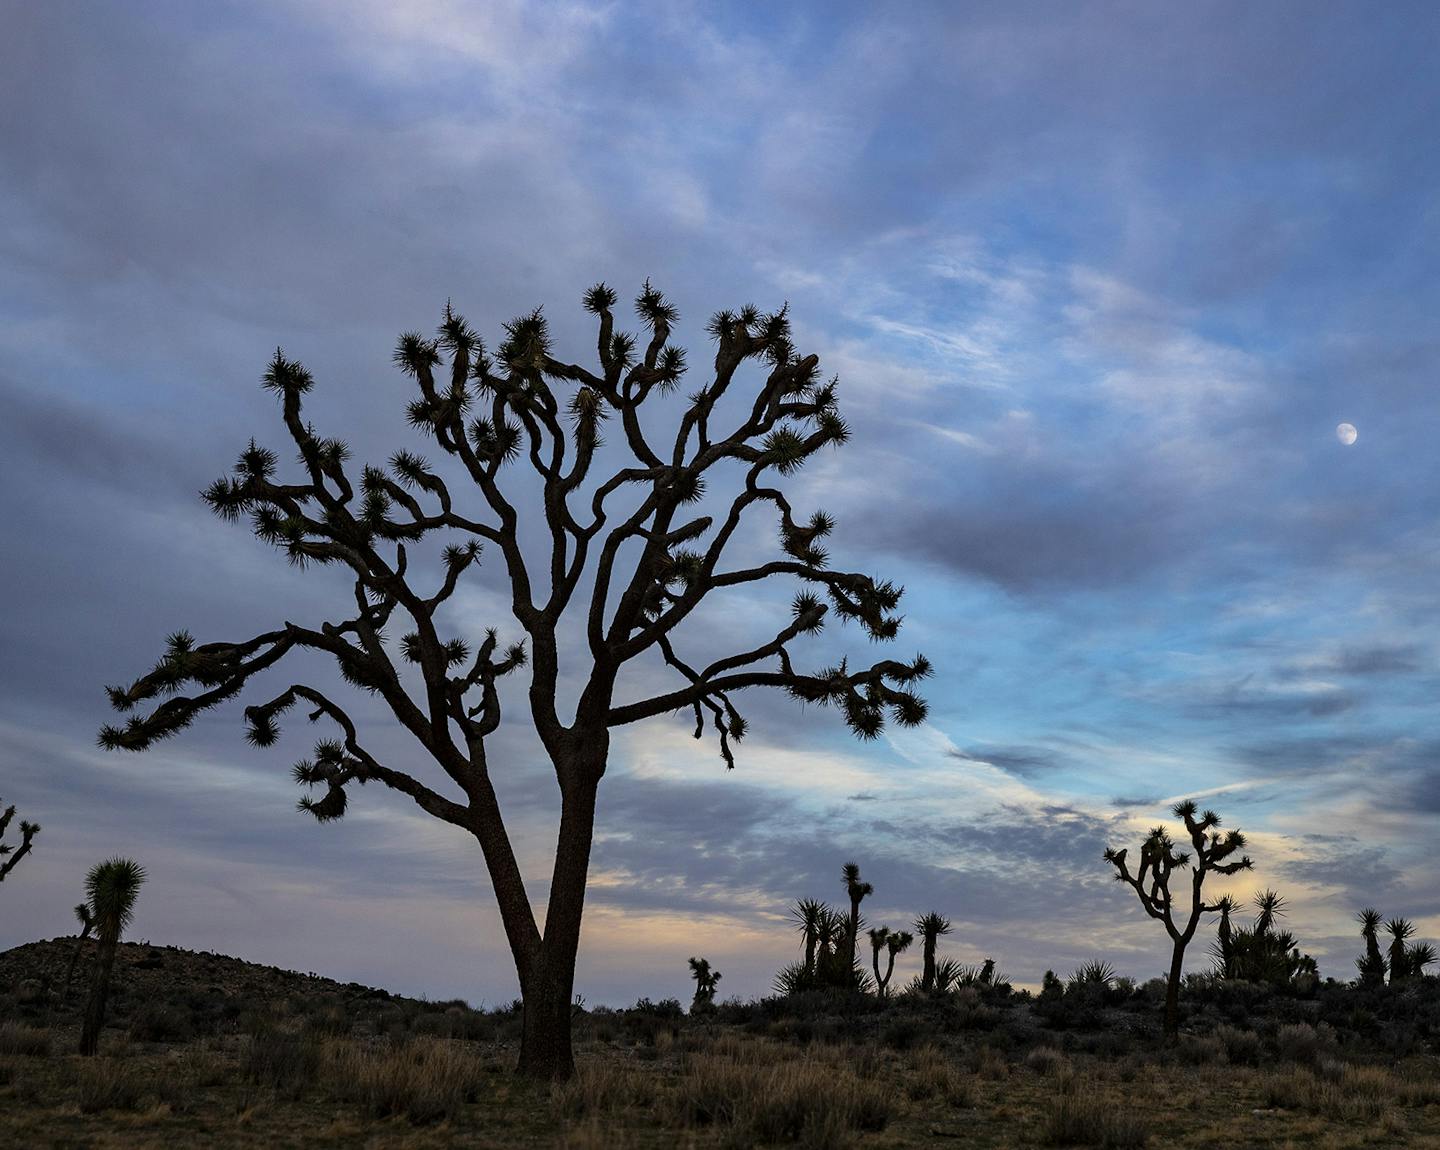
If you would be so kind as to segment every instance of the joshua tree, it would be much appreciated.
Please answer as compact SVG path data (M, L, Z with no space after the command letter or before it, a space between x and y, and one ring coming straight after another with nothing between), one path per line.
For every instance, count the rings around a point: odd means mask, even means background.
M417 387L406 418L443 458L435 467L412 450L398 450L384 466L351 467L348 447L311 427L301 409L315 382L304 367L277 351L264 376L301 463L297 476L280 478L278 454L253 443L203 497L227 521L248 516L256 535L298 565L342 568L354 580L351 604L335 622L282 624L243 641L200 644L179 632L153 671L108 693L116 709L154 708L100 734L104 747L140 750L177 731L295 651L331 656L347 680L377 697L414 741L429 779L382 763L363 744L359 724L332 696L301 682L245 709L249 739L261 747L276 743L280 716L295 705L339 729L294 771L299 784L320 790L300 805L321 821L343 815L353 783L379 782L476 838L483 853L521 986L524 1014L519 1070L536 1078L572 1075L571 1003L597 796L615 728L684 710L693 714L698 738L709 721L727 768L747 727L735 700L748 688L779 688L803 703L834 704L855 736L874 739L887 721L917 726L927 710L915 687L931 670L925 658L801 671L791 649L834 617L855 622L874 640L896 637L901 588L867 575L832 569L822 543L835 524L823 511L798 519L778 482L851 433L837 410L837 385L818 376L818 357L795 350L786 312L719 312L708 325L717 346L712 374L686 398L677 398L665 442L660 414L686 369L684 352L669 342L677 311L648 283L635 302L645 339L615 330L615 291L599 283L583 297L597 324L598 365L591 369L555 357L546 319L538 309L509 323L492 359L474 330L447 305L437 337L402 334L394 360ZM500 681L529 663L528 714L559 783L560 818L542 934L492 783L491 737L501 724ZM774 580L798 583L788 619L769 640L713 659L683 655L684 623L699 606ZM485 543L499 554L522 641L503 648L495 631L456 635L452 595L475 568ZM726 565L726 551L756 512L775 515L780 555L748 566ZM677 685L654 696L631 698L621 674L638 663L664 663ZM618 431L602 450L600 431L608 418ZM561 681L578 684L574 700L557 697Z
M1414 933L1414 925L1406 918L1393 918L1385 924L1387 931L1393 936L1389 949L1389 981L1392 986L1407 979L1412 973L1409 961L1409 949L1406 942Z
M861 881L859 864L848 861L842 868L842 880L846 888L851 910L847 923L848 935L847 942L848 960L853 966L857 957L858 932L861 926L860 909L861 900L873 893L872 883Z
M703 1010L713 1006L717 985L723 975L718 971L712 971L708 959L691 957L689 963L692 978L697 982L691 1009L692 1013Z
M887 995L888 985L893 975L895 959L897 955L904 952L914 940L911 933L904 931L893 932L884 926L868 930L872 948L872 963L875 975L878 996L884 999ZM884 976L881 975L879 959L882 948L888 952L888 961Z
M113 858L95 866L88 872L86 883L88 902L98 940L98 948L92 985L85 1013L79 1052L87 1057L96 1054L101 1029L103 1025L110 982L117 946L124 929L131 920L139 888L146 879L146 872L137 862L123 858Z
M3 881L6 877L32 849L33 841L40 831L40 826L22 819L18 824L21 837L20 845L16 848L0 840L0 881ZM0 839L2 840L16 814L16 807L12 805L0 813Z
M1416 977L1424 975L1424 966L1434 963L1437 959L1437 951L1431 944L1425 943L1409 945L1406 950L1406 965L1409 976Z
M1168 979L1164 1023L1165 1033L1172 1038L1178 1035L1179 1016L1178 997L1185 951L1195 933L1202 914L1219 911L1219 904L1205 904L1202 895L1203 882L1211 874L1231 875L1254 865L1248 855L1231 862L1225 861L1245 846L1246 838L1238 829L1221 834L1219 816L1209 809L1196 818L1197 804L1190 799L1176 804L1172 813L1183 820L1194 850L1189 907L1177 906L1169 886L1173 873L1191 866L1191 853L1178 851L1165 826L1154 827L1141 847L1137 870L1132 874L1126 861L1127 849L1106 849L1103 857L1116 868L1116 878L1133 889L1147 914L1163 923L1172 942L1172 957Z
M1378 910L1368 907L1357 913L1357 919L1361 925L1367 953L1355 961L1359 971L1361 984L1367 986L1384 985L1387 968L1387 964L1378 941L1378 934L1382 921L1382 915Z
M914 930L922 940L923 954L923 967L921 981L921 989L928 994L936 989L936 962L935 957L938 938L951 932L952 928L950 921L939 914L932 911L916 919L913 924Z
M73 909L81 928L69 962L60 997L61 1002L68 1000L68 995L78 961L83 950L85 941L89 938L95 926L95 918L88 903L80 903Z
M796 924L796 929L802 935L804 950L804 971L807 976L815 976L816 948L820 938L822 923L828 910L824 903L811 899L802 899L793 905L790 913Z

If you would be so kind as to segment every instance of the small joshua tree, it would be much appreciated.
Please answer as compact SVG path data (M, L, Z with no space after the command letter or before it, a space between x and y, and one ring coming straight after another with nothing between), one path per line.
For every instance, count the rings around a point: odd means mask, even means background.
M842 881L845 886L851 909L847 924L848 937L846 942L848 960L853 966L857 957L858 933L861 927L860 904L863 899L874 892L872 884L861 880L859 864L848 861L842 868Z
M378 783L478 841L523 995L519 1071L536 1079L568 1079L573 1073L572 996L598 798L615 729L684 711L694 715L697 738L710 728L727 768L747 728L739 707L747 691L781 690L799 702L833 706L856 737L873 740L888 722L918 726L927 713L917 686L931 671L924 657L802 669L796 648L831 621L853 622L875 641L897 637L902 587L833 566L824 544L836 524L823 510L799 515L782 488L817 452L843 444L851 432L838 410L838 382L821 377L818 356L796 349L787 312L721 311L710 319L714 366L690 393L679 391L687 355L669 341L679 315L648 282L635 300L641 335L617 328L615 291L602 282L583 294L583 307L594 317L596 361L588 366L561 359L540 309L508 322L492 356L473 327L447 305L435 336L410 331L399 338L394 361L416 388L405 419L439 457L437 464L404 447L382 464L355 466L343 441L321 435L303 410L316 384L309 371L277 349L262 382L277 400L295 464L282 474L281 454L252 441L203 498L226 521L248 520L255 535L298 567L343 571L350 582L328 618L277 624L241 640L203 643L176 632L153 670L108 694L127 722L100 731L105 748L142 751L243 692L254 678L284 662L332 660L346 682L369 693L414 742L403 753L414 773L382 761L346 702L310 681L292 681L244 710L249 740L263 748L278 742L281 717L298 707L336 732L295 767L304 810L323 821L342 817L357 785ZM494 752L506 679L528 673L524 704L557 783L559 818L542 931L492 776L513 766ZM774 588L778 579L795 593L772 638L696 655L692 616L734 594ZM483 546L499 555L511 618L524 638L508 645L453 611L453 597L478 567ZM757 555L750 543L757 515L771 519L777 551ZM658 694L635 693L657 665L672 679ZM740 546L757 561L734 562Z
M1366 907L1356 915L1366 947L1366 953L1356 961L1362 985L1371 987L1384 985L1388 965L1379 944L1378 933L1382 923L1382 915L1377 909Z
M923 955L923 964L921 980L921 990L926 993L932 993L936 988L936 948L939 936L950 934L952 927L950 921L938 913L932 911L916 919L913 925L915 931L922 941Z
M100 1033L103 1026L113 966L120 937L132 918L139 888L146 879L146 872L137 862L123 858L112 858L90 869L86 882L88 901L98 939L94 976L84 1018L80 1046L80 1055L92 1056L97 1052Z
M691 1009L692 1013L701 1012L713 1007L717 985L722 976L718 970L713 972L707 959L691 957L689 963L692 978L697 982Z
M1409 920L1402 917L1392 919L1386 923L1386 929L1393 938L1389 948L1389 983L1393 986L1406 980L1411 974L1407 941L1414 933L1415 928Z
M868 932L872 948L872 963L874 971L878 997L886 998L889 984L893 975L896 955L904 952L914 940L911 933L904 931L893 932L884 926L872 929ZM882 950L888 951L888 960L886 969L882 977L880 967L880 954Z
M1203 902L1202 887L1209 874L1230 875L1254 866L1248 855L1226 862L1247 843L1244 834L1238 830L1219 832L1220 817L1209 809L1196 818L1197 803L1189 799L1176 804L1172 813L1183 820L1195 854L1192 869L1190 852L1179 851L1164 826L1154 827L1141 847L1138 866L1132 874L1127 862L1127 849L1106 849L1104 857L1116 870L1116 879L1132 887L1147 915L1162 922L1172 942L1172 956L1167 985L1164 1024L1165 1033L1172 1038L1178 1035L1179 1020L1178 997L1186 948L1194 936L1202 914L1218 912L1220 905ZM1169 886L1174 874L1191 867L1191 889L1188 905L1178 904Z
M1272 933L1276 919L1286 917L1287 899L1272 889L1266 889L1255 894L1255 902L1258 912L1254 927L1254 933L1261 936Z
M22 819L18 824L21 838L19 846L15 847L0 841L0 882L6 877L32 849L33 841L40 831L39 825ZM16 807L12 805L0 813L0 840L4 838L16 814Z

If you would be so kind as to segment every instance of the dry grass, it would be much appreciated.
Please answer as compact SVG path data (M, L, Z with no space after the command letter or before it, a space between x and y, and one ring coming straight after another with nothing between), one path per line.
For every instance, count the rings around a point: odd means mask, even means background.
M455 1041L421 1037L396 1047L365 1046L352 1043L337 1044L330 1052L326 1070L328 1097L356 1104L367 1117L378 1118L401 1114L417 1126L458 1116L466 1105L476 1102L485 1086L483 1065L473 1052Z
M56 1029L47 1055L0 1056L0 1120L8 1144L96 1146L401 1146L414 1150L458 1144L576 1150L730 1150L763 1146L911 1148L956 1145L986 1150L1045 1145L1134 1148L1150 1143L1169 1147L1355 1150L1371 1146L1440 1145L1440 1076L1434 1059L1413 1059L1394 1070L1343 1061L1322 1042L1314 1064L1273 1062L1263 1071L1232 1062L1227 1053L1247 1040L1216 1031L1224 1057L1199 1064L1163 1057L1159 1048L1138 1043L1118 1055L1087 1052L1079 1043L1010 1050L992 1038L952 1032L900 1051L881 1041L797 1045L723 1026L662 1034L661 1049L620 1040L582 1048L578 1079L555 1089L522 1083L509 1074L515 1048L446 1038L333 1037L297 1018L280 1019L262 1041L232 1034L164 1049L107 1038L107 1057L83 1060L73 1055L75 1035Z
M52 1039L49 1029L32 1027L13 1022L0 1023L0 1056L12 1055L30 1057L47 1057L51 1052Z
M1077 1076L1061 1081L1059 1092L1050 1105L1043 1128L1042 1140L1045 1145L1100 1147L1104 1150L1132 1150L1147 1145L1149 1131L1134 1108L1104 1097L1093 1083Z

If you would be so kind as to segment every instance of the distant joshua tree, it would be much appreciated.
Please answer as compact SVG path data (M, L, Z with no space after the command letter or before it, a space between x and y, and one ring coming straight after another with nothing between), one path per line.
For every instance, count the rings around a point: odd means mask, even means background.
M1177 906L1169 886L1174 872L1191 867L1191 853L1177 850L1165 826L1154 827L1141 847L1138 865L1133 874L1127 865L1127 849L1107 849L1103 856L1116 870L1116 879L1132 887L1148 916L1161 921L1172 941L1172 955L1167 986L1164 1022L1165 1033L1172 1038L1178 1037L1179 1017L1178 998L1186 948L1194 936L1202 914L1219 911L1219 904L1205 904L1202 895L1203 883L1210 874L1230 875L1254 866L1249 856L1226 862L1247 843L1244 834L1237 829L1221 834L1219 816L1209 809L1196 818L1197 803L1189 799L1176 804L1172 813L1183 820L1194 850L1189 906Z
M813 978L816 967L816 953L822 930L822 926L829 909L825 904L813 899L802 899L793 905L790 913L795 922L797 931L802 934L804 951L803 970L807 976Z
M873 893L874 887L869 883L861 880L859 864L847 861L842 868L842 878L850 904L850 914L847 921L847 960L853 967L857 958L858 933L861 927L860 904L863 899Z
M139 889L147 877L144 868L131 859L114 858L93 866L86 879L88 902L98 939L98 948L91 990L84 1017L80 1046L80 1055L93 1056L97 1052L100 1033L103 1026L113 965L120 937L132 918Z
M1268 889L1256 893L1253 899L1258 912L1254 923L1248 928L1234 931L1230 943L1231 956L1229 977L1276 986L1295 985L1302 976L1319 977L1314 958L1300 953L1295 937L1290 931L1277 929L1277 920L1286 916L1286 899L1275 891Z
M697 982L691 1009L692 1013L713 1007L717 986L722 977L720 971L712 971L709 962L703 958L690 957L689 962L692 978Z
M922 941L923 953L923 964L921 980L921 990L927 994L936 991L936 948L939 936L950 934L952 927L950 921L938 913L932 911L916 919L913 925L915 931Z
M21 837L20 845L16 848L0 840L0 881L3 881L6 877L32 849L33 841L41 829L39 825L22 819L18 825ZM12 805L0 813L0 839L2 840L16 814L16 807Z
M1382 915L1378 910L1368 907L1358 912L1357 917L1366 948L1366 953L1355 961L1360 975L1360 983L1365 986L1378 986L1384 984L1388 966L1378 940L1378 933L1382 923Z
M904 952L914 940L911 933L904 931L893 932L884 926L872 929L868 932L872 948L872 963L874 971L878 997L886 998L889 986L893 974L896 955ZM880 954L882 949L888 951L888 963L883 977L880 970Z
M1259 936L1272 933L1276 919L1286 917L1287 899L1272 889L1267 889L1254 895L1258 913L1253 932Z
M108 689L112 706L132 717L100 732L103 746L138 751L176 733L293 655L331 658L346 681L374 697L414 742L403 754L421 766L414 774L379 761L344 703L311 683L294 682L244 710L250 741L265 748L279 739L279 718L295 707L337 729L295 771L304 809L321 821L342 817L355 784L378 783L478 841L523 993L519 1071L536 1079L567 1079L573 1074L572 997L599 787L606 772L612 729L683 711L694 714L697 738L710 726L727 768L747 728L737 701L747 690L778 689L803 702L834 706L856 737L874 739L888 722L918 726L927 713L917 686L931 671L924 657L800 670L794 648L834 619L856 623L875 641L897 637L900 586L833 566L823 544L835 524L822 510L798 517L781 485L819 452L849 439L834 380L821 378L818 356L796 350L786 308L767 315L750 306L712 316L713 368L692 392L677 395L687 356L669 341L679 314L648 281L634 302L642 335L616 329L616 291L598 283L582 297L595 322L597 362L587 367L559 358L541 310L511 320L492 358L475 330L447 305L435 336L410 331L399 338L393 360L416 386L405 419L442 456L439 466L404 448L381 465L354 466L342 440L323 437L302 411L315 384L310 372L277 349L262 382L276 399L298 465L282 476L280 454L250 441L232 471L205 490L204 500L225 521L248 520L255 534L298 567L342 570L351 582L328 621L284 622L237 642L198 643L183 631L172 636L156 666L131 684ZM509 766L490 752L502 719L500 681L528 665L527 716L555 773L560 810L542 934L491 776ZM698 659L684 650L690 616L729 595L777 585L794 584L790 615L767 642ZM495 629L457 635L453 596L473 574L486 544L500 556L510 615L525 638L502 648ZM772 517L777 552L752 563L733 561L757 514ZM674 681L654 695L634 695L649 660L664 666ZM575 698L560 697L563 683L577 684ZM607 420L616 431L601 449Z

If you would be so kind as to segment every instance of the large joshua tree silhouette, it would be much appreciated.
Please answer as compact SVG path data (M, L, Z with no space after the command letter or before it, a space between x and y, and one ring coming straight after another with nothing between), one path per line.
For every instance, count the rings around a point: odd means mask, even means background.
M896 637L901 588L869 575L832 570L822 543L834 524L822 510L798 518L777 482L851 433L837 410L837 382L820 379L817 356L796 352L786 311L718 312L708 326L716 345L713 375L674 408L672 429L662 441L663 398L681 382L686 356L669 342L677 311L648 282L634 304L647 339L616 330L614 291L601 283L585 293L584 306L596 317L598 365L590 369L555 357L545 317L539 310L510 322L492 358L471 326L447 305L436 339L408 332L399 341L394 360L418 387L407 420L439 450L444 468L407 449L354 475L346 445L313 429L301 410L315 383L306 368L277 351L264 377L300 458L299 476L281 479L277 454L251 441L231 476L217 480L203 495L222 519L249 517L255 534L299 564L341 567L353 578L353 604L337 621L285 623L248 639L200 644L178 633L152 672L108 694L121 712L162 699L152 710L101 732L105 747L139 750L177 731L295 651L328 654L349 682L379 697L431 765L413 773L382 762L363 744L359 723L328 692L297 682L245 710L249 740L264 747L277 741L279 717L296 704L339 729L294 769L297 781L320 792L301 805L322 822L345 813L351 784L379 782L477 839L489 872L525 1001L519 1070L534 1077L563 1078L572 1074L571 1001L598 786L606 770L612 729L678 711L692 712L699 738L708 719L727 767L746 728L735 699L748 688L778 688L805 702L835 705L857 737L874 738L888 719L913 727L927 712L914 686L930 672L924 657L803 672L792 663L792 646L836 615L878 640ZM560 820L542 927L526 890L492 780L510 764L492 758L490 739L502 723L500 681L529 664L528 714L560 785ZM706 661L682 655L682 625L702 602L777 579L799 582L789 619L768 641ZM450 632L444 607L479 561L483 544L499 553L522 641L503 646L495 630L472 635ZM756 514L778 518L779 554L767 561L727 564L727 549ZM679 683L655 695L628 698L621 671L641 659L668 669ZM615 445L601 448L601 428L611 418L620 426ZM579 687L571 710L556 694L562 678ZM427 564L423 547L445 541L438 568ZM600 478L595 464L617 455L621 465ZM572 616L579 639L561 642Z
M0 841L0 881L4 880L7 876L33 848L33 842L41 829L39 825L22 819L19 823L20 841L18 847ZM0 813L0 840L4 838L16 814L16 808L13 804Z
M1225 862L1245 846L1246 838L1239 829L1220 833L1220 817L1208 809L1196 818L1197 804L1191 799L1175 804L1173 814L1183 820L1194 851L1193 867L1190 853L1178 850L1165 826L1154 827L1141 847L1138 867L1132 874L1127 863L1127 849L1106 849L1103 857L1115 867L1117 879L1132 887L1148 916L1161 921L1172 941L1172 958L1168 977L1164 1021L1164 1032L1171 1037L1178 1035L1179 1016L1178 997L1185 951L1194 936L1202 914L1221 911L1221 903L1205 904L1201 890L1209 874L1230 875L1254 866L1249 856ZM1169 887L1173 874L1190 867L1191 889L1188 904L1177 900Z

